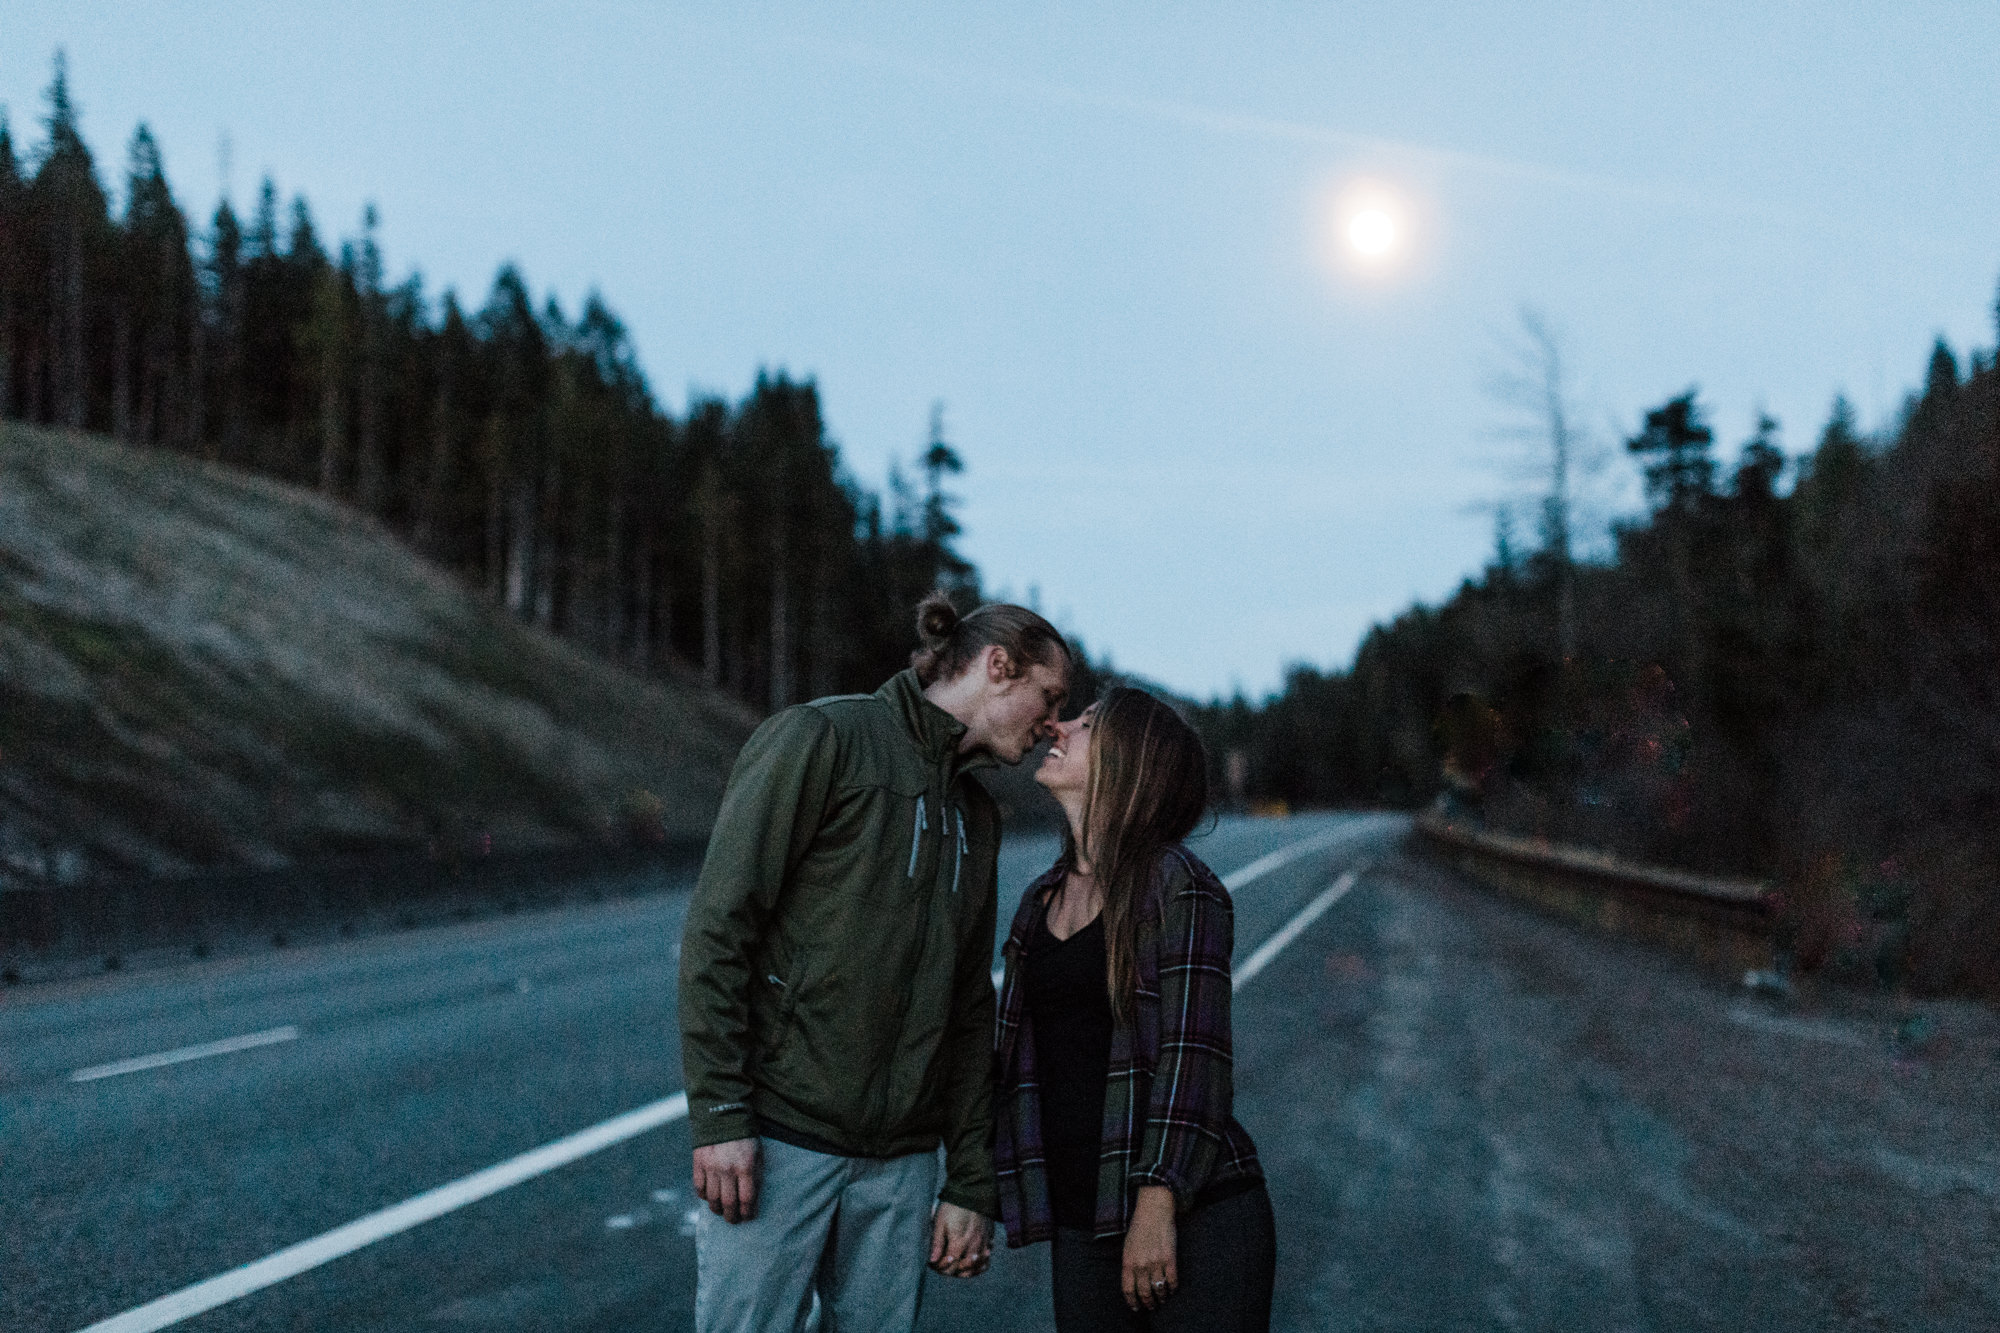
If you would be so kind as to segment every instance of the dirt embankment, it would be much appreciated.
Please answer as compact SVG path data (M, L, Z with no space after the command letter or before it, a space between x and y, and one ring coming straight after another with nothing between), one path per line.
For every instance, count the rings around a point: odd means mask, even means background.
M705 834L732 760L755 716L680 672L641 679L498 613L365 520L310 494L193 459L0 423L0 883L73 882L97 870L175 873L210 867L275 867L339 854L425 846L509 849L576 841L634 827L666 838Z

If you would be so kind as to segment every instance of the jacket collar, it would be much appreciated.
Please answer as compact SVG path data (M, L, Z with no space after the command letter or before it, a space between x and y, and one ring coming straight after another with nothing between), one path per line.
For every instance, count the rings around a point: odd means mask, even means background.
M980 749L960 755L958 746L966 730L965 724L927 699L913 669L905 669L886 681L875 694L892 709L902 728L926 760L934 764L950 763L952 775L998 763L991 755Z

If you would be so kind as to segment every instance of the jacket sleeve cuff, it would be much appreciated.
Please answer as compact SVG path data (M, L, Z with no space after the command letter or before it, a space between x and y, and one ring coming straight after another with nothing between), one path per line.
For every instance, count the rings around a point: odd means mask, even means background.
M701 1108L690 1116L690 1130L691 1146L696 1148L758 1136L757 1122L746 1103L725 1103L718 1106Z
M997 1219L999 1215L998 1195L997 1186L991 1182L969 1185L947 1181L938 1196L940 1201L962 1207L991 1219Z
M1168 1188L1174 1199L1176 1213L1185 1213L1191 1209L1196 1191L1185 1179L1165 1168L1131 1173L1128 1177L1128 1186L1133 1189L1145 1186L1156 1186Z

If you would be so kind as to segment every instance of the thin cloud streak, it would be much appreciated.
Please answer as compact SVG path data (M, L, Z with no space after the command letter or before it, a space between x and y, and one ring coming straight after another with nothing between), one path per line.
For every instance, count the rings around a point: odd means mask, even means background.
M955 90L977 87L991 93L1043 103L1085 107L1231 136L1336 148L1420 167L1469 174L1702 213L1727 213L1795 225L1803 220L1791 210L1706 189L1555 168L1509 158L1361 133L1336 127L1219 109L1167 99L1098 92L1035 80L941 68L890 54L857 42L794 37L806 46L848 61Z

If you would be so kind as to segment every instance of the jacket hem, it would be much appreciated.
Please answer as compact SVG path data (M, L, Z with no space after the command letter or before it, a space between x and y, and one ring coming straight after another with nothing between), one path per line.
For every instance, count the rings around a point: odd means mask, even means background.
M981 1189L976 1187L968 1188L947 1183L938 1194L939 1201L968 1209L992 1220L999 1220L998 1188Z

